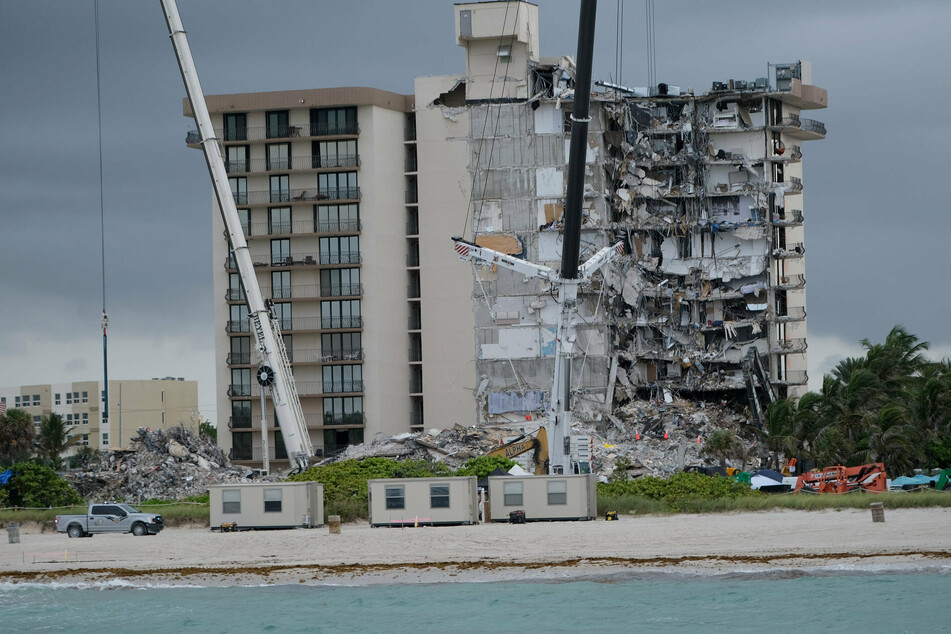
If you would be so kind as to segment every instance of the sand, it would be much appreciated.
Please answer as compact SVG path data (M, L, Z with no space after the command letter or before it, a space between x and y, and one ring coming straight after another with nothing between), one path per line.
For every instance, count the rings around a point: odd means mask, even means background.
M364 523L344 525L340 534L330 534L328 528L220 533L198 528L168 528L156 536L102 535L71 540L61 533L42 533L24 526L19 544L0 543L0 582L82 583L120 580L138 584L209 585L246 585L297 583L363 585L382 583L423 583L536 579L573 579L659 572L710 574L761 572L796 575L801 570L914 569L951 566L951 508L886 510L885 523L873 523L869 510L777 511L750 513L658 516L621 516L618 521L528 523L523 525L495 524L448 527L372 528Z

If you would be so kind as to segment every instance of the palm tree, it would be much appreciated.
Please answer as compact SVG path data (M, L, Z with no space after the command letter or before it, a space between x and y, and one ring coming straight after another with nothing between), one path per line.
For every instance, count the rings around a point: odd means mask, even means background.
M901 325L896 325L888 334L883 344L871 344L867 338L860 342L866 350L867 367L877 375L884 393L890 396L900 393L914 377L918 376L923 367L928 363L923 354L929 347L929 343L919 341L917 337L911 334Z
M769 452L769 463L774 470L780 470L780 458L794 456L797 449L797 441L794 434L797 409L795 401L788 399L779 399L770 404L766 413L764 431L764 443Z
M80 440L80 436L73 436L69 433L75 427L66 427L61 416L52 412L50 415L42 418L39 432L36 437L35 443L37 448L37 453L42 457L47 458L54 468L59 468L61 464L60 455L68 448L77 444Z
M11 409L0 417L0 464L8 466L25 459L29 456L32 450L35 431L31 416L21 409Z
M914 426L908 422L906 408L897 403L884 406L875 414L869 416L866 422L867 434L863 447L854 457L854 461L861 463L884 463L887 472L893 474L909 473L913 469L916 462L917 454L915 439L917 435Z

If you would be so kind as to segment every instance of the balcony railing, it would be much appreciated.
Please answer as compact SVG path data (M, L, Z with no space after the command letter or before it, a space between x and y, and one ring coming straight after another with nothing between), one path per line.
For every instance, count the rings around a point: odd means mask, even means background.
M328 426L355 426L364 425L366 421L365 416L363 412L356 412L349 414L338 414L324 413L322 416L318 414L314 415L317 420L317 425ZM311 422L307 420L308 426L311 426ZM309 416L305 414L305 419Z
M244 289L227 289L225 293L225 297L227 301L243 301L247 298L243 290Z
M801 258L804 254L804 247L803 243L786 243L784 248L780 247L773 250L773 257L779 259Z
M353 381L342 381L338 382L326 381L323 382L323 394L350 393L364 392L364 382L361 380L355 380Z
M405 159L404 166L404 171L409 173L417 171L417 158L415 157Z
M323 124L310 124L309 129L311 136L325 136L354 135L359 134L360 130L359 125L355 122L348 122L346 123L339 123L331 125Z
M411 394L417 394L422 393L422 380L411 380L409 386L409 390Z
M362 317L358 316L352 316L348 317L324 317L320 318L320 325L321 329L348 329L361 328L363 325Z
M330 348L321 351L320 361L326 363L340 361L358 361L363 359L364 355L362 348L342 348L338 349Z
M801 129L807 132L811 132L825 136L826 134L826 128L824 124L815 120L803 118L801 121Z
M359 251L343 251L339 252L320 253L319 260L320 264L325 265L350 264L356 264L361 262L361 256Z
M413 236L418 235L419 231L418 226L419 228L418 218L414 217L411 221L406 222L406 234L409 236Z
M411 362L417 362L422 360L422 353L420 348L409 348L408 351L408 360Z
M318 221L314 230L319 233L350 232L357 232L361 230L361 224L359 219L327 220Z
M406 254L406 265L409 267L419 267L419 256L418 252L413 251Z
M801 274L796 274L792 275L780 276L778 286L785 289L795 289L805 287L805 277Z
M189 130L186 134L186 144L197 144L201 142L201 136L197 130Z
M359 134L360 130L359 125L354 122L333 125L311 124L270 126L240 127L225 129L216 129L215 134L225 142L246 141L255 141L269 139L289 139L305 137L355 135ZM189 140L197 136L197 131L190 131L186 138L186 143L198 143L201 139Z
M773 226L789 226L801 224L803 223L803 212L800 210L787 210L782 218L778 213L774 214L772 222Z
M774 381L782 384L797 385L804 385L808 384L808 375L807 371L802 370L798 371L791 371L781 372L779 377L777 377Z
M257 190L245 193L241 193L235 196L236 204L249 204L254 205L290 202L300 202L330 200L359 200L361 196L360 187L345 187L341 188L295 188L287 190Z
M421 316L417 314L416 315L410 314L408 321L408 330L421 330Z
M229 429L250 429L252 426L252 421L250 416L234 416L230 417L227 424Z
M808 346L805 338L795 338L791 339L787 339L777 342L776 346L780 351L793 353L798 352L804 352Z
M261 447L256 446L249 448L240 448L232 447L229 453L229 458L233 461L262 461L263 452ZM285 447L268 447L268 454L269 461L287 460L288 456Z
M794 177L789 177L785 182L786 187L785 190L786 192L791 193L801 192L803 189L803 185L801 179Z
M358 154L348 154L333 156L311 155L277 159L273 158L260 158L225 161L225 168L228 173L239 173L285 171L321 169L332 168L355 168L360 166L361 162Z
M806 315L805 307L799 306L794 306L792 307L787 307L784 314L778 314L777 317L779 321L796 321L805 319Z
M419 299L421 294L420 291L420 287L419 283L412 283L407 286L407 297L410 299Z
M344 284L332 285L322 285L320 288L320 297L362 296L362 284Z
M413 188L405 192L405 202L408 204L413 204L418 203L418 193L417 189Z
M251 363L251 352L242 352L240 353L231 353L227 355L227 361L226 361L228 365L246 365Z
M232 397L251 396L251 384L230 384L227 393Z
M787 115L779 122L778 126L800 128L801 126L801 118L797 115Z
M410 420L410 427L421 427L423 424L423 413L411 411L409 416Z
M245 333L250 332L250 323L246 320L229 320L226 325L226 332L231 333Z
M284 235L292 234L331 233L348 232L353 233L361 231L361 224L359 219L345 219L343 220L327 220L315 222L309 220L286 222L288 221L251 223L242 227L245 237ZM227 231L223 237L228 238Z

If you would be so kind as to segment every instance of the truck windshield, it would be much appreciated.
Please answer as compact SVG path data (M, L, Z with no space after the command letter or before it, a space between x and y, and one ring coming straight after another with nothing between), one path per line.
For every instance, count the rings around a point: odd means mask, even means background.
M128 505L124 504L120 504L116 506L118 506L128 514L137 513L138 511L134 508Z

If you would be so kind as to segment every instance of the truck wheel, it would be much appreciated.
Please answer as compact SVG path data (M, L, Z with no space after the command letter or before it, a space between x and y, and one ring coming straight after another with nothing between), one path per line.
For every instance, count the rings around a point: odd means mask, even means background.
M144 524L139 522L140 523L135 523L132 527L132 531L133 535L138 536L143 536L148 534L147 528Z
M80 526L76 524L68 526L67 533L69 538L80 538L84 536L84 532Z

